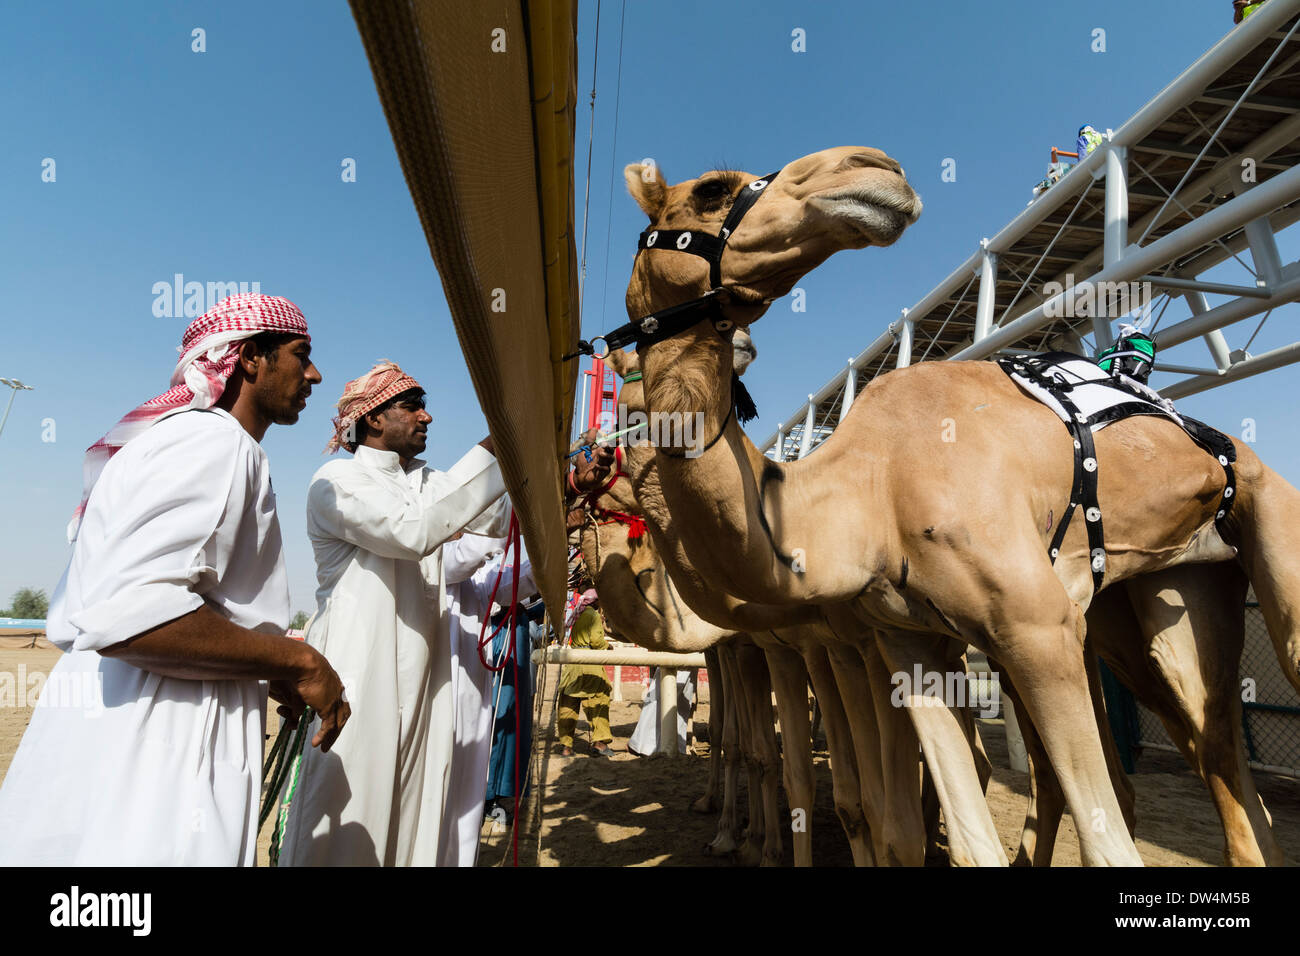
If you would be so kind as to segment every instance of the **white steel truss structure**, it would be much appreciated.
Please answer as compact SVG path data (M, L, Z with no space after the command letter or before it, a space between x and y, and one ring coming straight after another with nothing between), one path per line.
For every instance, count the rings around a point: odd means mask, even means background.
M1223 328L1300 300L1300 261L1282 264L1275 235L1300 219L1300 0L1271 0L1222 39L1029 206L888 327L759 446L770 459L803 458L835 429L861 388L887 370L929 360L990 358L1002 354L1059 349L1086 354L1085 339L1098 351L1113 343L1113 323L1130 311L1129 292L1150 289L1156 296L1154 338L1161 352L1200 337L1210 353L1202 366L1170 365L1157 358L1156 374L1177 376L1170 384L1152 381L1166 397L1179 398L1299 361L1300 341L1257 355L1229 347ZM1202 274L1232 258L1251 276L1241 284L1206 282ZM1190 317L1161 327L1165 311L1178 299ZM1211 309L1206 294L1231 297Z

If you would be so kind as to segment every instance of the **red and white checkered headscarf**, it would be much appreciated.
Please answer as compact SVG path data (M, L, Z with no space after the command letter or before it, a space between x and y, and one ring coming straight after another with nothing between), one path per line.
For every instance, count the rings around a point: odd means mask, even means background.
M285 298L255 293L240 293L228 297L191 323L185 331L178 351L182 354L171 376L171 388L127 413L112 429L88 449L83 464L83 495L67 529L69 543L75 541L90 493L109 459L129 441L143 432L163 415L181 408L210 408L219 400L238 361L238 343L266 331L308 335L306 320L297 306Z
M338 416L333 419L334 433L327 445L326 451L331 454L354 441L348 433L360 418L390 399L412 389L422 389L417 381L405 373L394 363L388 360L382 360L369 371L360 377L347 383L343 393L337 404Z

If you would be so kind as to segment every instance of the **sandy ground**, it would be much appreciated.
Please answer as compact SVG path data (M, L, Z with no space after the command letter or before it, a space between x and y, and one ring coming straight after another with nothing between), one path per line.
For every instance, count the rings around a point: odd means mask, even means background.
M704 792L708 777L708 690L703 687L701 705L696 713L697 755L642 759L625 750L640 711L640 684L624 684L626 700L612 705L615 758L590 758L586 720L579 720L575 757L562 758L554 741L551 699L556 674L548 675L543 729L535 759L546 781L539 804L530 798L521 810L520 865L685 866L732 866L731 859L707 856L702 850L716 833L717 815L691 812L690 804ZM1138 797L1137 847L1144 861L1151 866L1217 866L1222 860L1223 836L1206 790L1178 755L1152 751L1143 755L1133 780ZM1027 775L1008 770L1001 721L981 722L981 732L995 769L988 793L989 806L1009 857L1014 855L1027 802ZM0 687L0 779L6 771L31 715L31 701L5 695L15 689L20 675L50 670L59 656L57 650L4 650L0 654ZM1256 782L1273 817L1275 834L1290 862L1300 861L1300 780L1257 771ZM831 803L829 766L824 751L815 755L819 784L811 824L815 863L828 866L850 865L851 860ZM510 833L492 833L486 826L480 865L510 863ZM1067 815L1057 844L1055 864L1079 865L1078 839ZM268 823L259 840L259 863L265 863L270 827ZM739 814L744 818L748 802L742 773ZM791 861L791 846L786 840L785 859ZM277 722L272 714L270 730L273 739ZM541 812L539 848L537 817Z

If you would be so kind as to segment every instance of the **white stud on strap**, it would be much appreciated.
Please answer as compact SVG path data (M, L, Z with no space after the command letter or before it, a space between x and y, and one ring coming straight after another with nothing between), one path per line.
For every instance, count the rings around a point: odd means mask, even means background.
M1223 497L1226 499L1233 497L1234 490L1232 486L1227 486L1224 491Z
M1089 522L1095 522L1100 520L1101 514L1099 508L1091 507L1086 510L1086 517Z
M1095 458L1090 457L1084 459L1083 464L1084 469L1089 472L1093 472L1097 470L1097 462Z
M1092 551L1092 558L1091 565L1094 572L1101 572L1105 569L1106 558L1104 550L1100 549L1096 549Z
M652 334L657 331L659 324L656 318L652 316L644 319L641 325L642 331L648 334Z
M761 190L768 185L768 181L764 179L761 179L749 184L749 188L756 192Z
M690 244L692 240L692 235L689 231L683 233L676 241L676 246L679 250L687 248Z
M647 236L646 243L647 248L654 246L657 241L659 234L658 230L653 231Z

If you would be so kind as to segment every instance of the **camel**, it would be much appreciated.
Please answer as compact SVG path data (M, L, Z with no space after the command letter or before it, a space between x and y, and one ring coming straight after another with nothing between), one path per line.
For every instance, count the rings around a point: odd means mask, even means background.
M1240 655L1241 607L1236 605L1236 642L1230 639L1232 624L1200 618L1198 595L1231 586L1231 577L1241 572L1231 565L1189 565L1125 583L1117 590L1103 591L1088 610L1088 636L1099 644L1103 658L1134 688L1140 701L1161 716L1174 739L1210 789L1225 829L1225 860L1232 865L1282 862L1243 756L1239 710L1228 720L1227 711L1239 705L1236 692L1236 662ZM1062 807L1059 787L1028 719L1021 717L1032 760L1031 800L1016 864L1049 865ZM1165 613L1161 628L1172 648L1159 656L1150 654L1156 632L1144 635L1137 619L1117 617L1111 598L1124 593L1136 600L1154 601L1161 591L1161 607L1192 605L1192 614L1181 617ZM1098 694L1094 694L1094 706L1125 822L1132 832L1134 820L1134 792L1119 764ZM641 518L640 505L622 495L601 499L605 510ZM612 353L608 362L623 376L640 370L635 353ZM618 398L629 413L644 410L640 389L628 384ZM582 483L595 488L608 480L607 474L595 467ZM977 749L976 758L983 788L991 771L985 756ZM937 825L937 807L927 806L924 814L928 830ZM753 352L747 336L738 332L735 350ZM1201 636L1197 647L1175 643L1193 637L1194 630ZM1218 601L1205 610L1220 614L1226 605ZM1206 714L1218 710L1226 719L1206 721ZM605 547L617 549L621 536L616 533ZM1004 688L1014 700L1014 689L1008 679ZM715 729L711 740L723 740L721 729ZM1148 673L1145 684L1130 675ZM722 689L718 679L711 677L714 688ZM776 649L768 646L770 665ZM787 781L787 794L796 792ZM720 718L721 707L712 712Z
M670 437L652 449L660 494L642 498L648 519L675 516L679 543L707 588L757 605L819 610L840 644L863 652L873 629L889 671L943 672L967 642L1000 661L1021 695L1079 827L1086 864L1141 864L1112 787L1092 712L1083 653L1085 611L1092 598L1092 564L1082 520L1071 527L1054 565L1047 553L1049 517L1063 512L1072 484L1071 438L1058 419L987 362L926 363L881 377L864 389L840 427L807 460L770 462L749 442L733 416L730 332L760 318L772 301L837 250L891 245L920 214L920 203L897 163L878 150L839 146L796 159L763 181L747 173L715 172L669 187L657 167L635 163L624 171L630 191L650 220L627 292L651 415L697 416L707 441L690 445ZM1254 585L1287 677L1300 686L1300 638L1294 597L1298 560L1288 553L1285 528L1300 515L1300 494L1236 442L1237 497L1227 511L1223 469L1167 420L1136 418L1117 422L1095 436L1100 492L1110 533L1102 565L1107 585L1178 565L1238 559ZM947 819L953 862L1006 865L957 714L945 707L908 706ZM713 259L685 254L697 235L696 251L717 249ZM961 438L944 443L945 425Z
M1236 705L1236 662L1240 655L1240 605L1236 606L1238 640L1207 640L1202 636L1198 653L1166 653L1163 665L1148 665L1156 685L1147 688L1126 676L1138 670L1156 635L1153 631L1144 638L1138 623L1110 622L1099 628L1093 618L1101 613L1106 602L1097 601L1089 610L1089 636L1097 640L1108 663L1137 688L1140 700L1163 717L1175 741L1186 738L1200 756L1189 761L1210 787L1224 825L1227 862L1235 865L1282 861L1241 755L1240 719L1205 722L1204 713L1217 709L1221 713ZM1218 634L1216 622L1198 617L1196 594L1224 586L1224 566L1193 565L1125 583L1134 600L1156 600L1151 585L1168 590L1172 584L1179 606L1189 603L1180 594L1191 595L1192 615L1159 625L1165 631L1178 626L1190 634L1195 619L1202 635ZM1035 774L1031 780L1031 803L1017 863L1050 863L1052 843L1062 807L1052 770L1040 751L1035 751ZM1094 705L1125 822L1132 832L1134 795L1131 786L1120 768L1098 695L1094 695ZM622 352L610 356L610 364L623 375L640 370L636 355ZM643 410L640 388L628 384L620 393L620 402L631 412ZM634 500L607 503L606 507L641 514ZM976 752L982 787L988 783L987 758ZM738 332L736 352L753 350L745 335ZM1029 721L1023 720L1032 752L1038 740ZM1126 668L1120 662L1124 654L1137 660ZM938 817L928 810L925 817L932 828ZM1040 786L1048 787L1040 807L1037 795ZM1222 612L1222 601L1208 610ZM1015 696L1009 679L1005 688ZM671 535L671 526L658 530ZM1206 691L1206 678L1215 682Z

